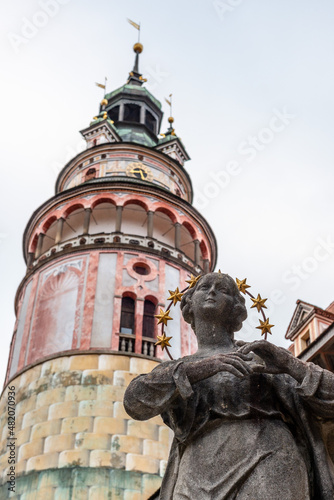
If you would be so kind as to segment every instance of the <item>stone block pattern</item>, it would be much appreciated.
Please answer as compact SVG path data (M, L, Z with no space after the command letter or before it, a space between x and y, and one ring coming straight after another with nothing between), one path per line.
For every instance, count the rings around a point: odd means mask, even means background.
M8 386L15 386L16 398L16 466L17 484L21 484L22 491L7 497L23 500L39 498L57 500L76 498L88 500L110 498L121 500L136 499L145 500L159 488L169 451L170 433L159 416L144 422L133 421L125 412L122 401L125 390L130 381L139 374L150 372L158 363L144 358L112 354L81 354L73 356L64 356L44 362L29 369L10 382ZM6 483L9 469L7 443L8 432L7 399L7 389L5 389L0 402L0 484ZM83 484L77 483L76 496L70 496L69 490L63 482L52 484L48 480L50 469L59 471L58 478L72 470L79 476L83 470L90 471ZM94 469L96 474L108 474L113 471L115 477L122 477L123 484L98 479L87 486L88 477L94 477ZM27 486L29 477L34 479L38 488L31 498L32 486ZM133 483L125 477L137 478ZM107 489L112 496L106 494Z

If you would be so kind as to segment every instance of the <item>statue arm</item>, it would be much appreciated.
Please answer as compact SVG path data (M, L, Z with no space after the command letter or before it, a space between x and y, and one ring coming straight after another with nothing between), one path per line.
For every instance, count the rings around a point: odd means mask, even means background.
M151 373L140 375L131 381L125 393L124 400L124 406L128 414L133 418L137 420L145 420L167 411L175 404L182 405L182 401L187 400L193 393L191 385L186 374L183 361L178 361L164 362L155 368Z

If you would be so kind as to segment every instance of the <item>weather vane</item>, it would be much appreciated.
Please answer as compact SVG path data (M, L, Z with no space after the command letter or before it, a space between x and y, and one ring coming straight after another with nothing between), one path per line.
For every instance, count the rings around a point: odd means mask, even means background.
M140 32L141 26L140 28L140 23L138 24L128 18L127 20L134 28L138 30L138 43L140 43Z
M162 350L166 349L166 351L170 359L173 360L173 358L168 348L168 347L172 347L170 343L172 336L168 337L165 332L165 327L169 321L174 319L169 315L172 305L176 306L178 302L181 302L183 296L186 291L194 287L202 276L203 275L194 276L191 274L190 278L185 282L190 284L180 292L178 286L174 291L169 290L170 295L167 300L170 301L169 305L165 311L160 307L160 313L154 316L158 319L158 325L162 323L161 335L157 337L156 346L160 345ZM268 333L272 334L271 329L274 325L270 324L264 313L263 309L268 307L264 304L268 299L263 299L259 293L256 299L247 289L251 287L246 283L247 279L242 280L236 279L236 283L238 288L241 293L249 295L254 304L250 308L256 308L259 313L260 311L264 319L259 321L261 325L255 328L262 330L261 335L264 335L264 339L267 340ZM217 274L222 274L220 268Z

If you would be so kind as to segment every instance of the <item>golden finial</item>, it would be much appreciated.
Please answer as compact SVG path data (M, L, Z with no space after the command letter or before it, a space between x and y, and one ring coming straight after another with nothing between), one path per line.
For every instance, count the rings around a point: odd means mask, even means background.
M252 302L253 300L253 305L250 307L252 308L256 307L258 312L260 312L262 308L267 308L267 306L265 305L265 301L266 303L267 299L262 299L259 293L257 297L258 298L251 298Z
M108 118L108 116L107 112L104 112L103 117L104 120Z
M259 320L260 324L261 325L255 328L262 330L260 331L262 331L261 335L266 335L267 333L272 334L271 329L271 328L275 326L273 324L269 324L269 318L264 321Z
M160 310L160 314L154 316L158 319L158 324L163 323L166 327L168 321L174 319L168 315L169 311L164 311L161 307Z
M173 337L167 337L164 332L161 336L157 336L158 341L154 344L157 345L155 346L160 345L161 349L163 350L167 347L171 347L171 345L169 342L169 340Z
M247 278L243 280L238 280L240 279L236 278L236 283L238 287L239 291L245 294L247 288L250 288L250 286L246 284L246 282Z
M175 291L173 291L169 290L170 296L167 300L172 300L174 307L177 303L177 302L182 300L183 293L180 292L178 286Z
M101 102L101 106L106 106L108 104L108 100L104 98Z
M138 42L134 44L133 49L136 54L138 54L142 53L143 49L143 45L139 42Z
M174 121L174 119L171 115L168 119L168 121L171 125Z

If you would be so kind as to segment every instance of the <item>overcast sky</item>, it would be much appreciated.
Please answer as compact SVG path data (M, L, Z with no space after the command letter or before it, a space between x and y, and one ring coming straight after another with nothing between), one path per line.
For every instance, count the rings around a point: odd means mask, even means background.
M84 147L79 131L87 126L98 109L102 91L94 83L108 78L108 91L124 84L135 59L131 49L138 33L125 19L141 22L144 50L139 67L148 81L148 88L160 101L173 92L175 127L192 159L185 165L191 176L195 193L195 204L212 226L218 241L218 268L240 279L247 277L254 293L271 298L269 319L274 324L272 342L287 346L284 336L298 298L325 308L334 298L332 283L334 258L333 199L333 173L334 3L329 0L223 0L171 1L99 0L5 0L0 5L1 33L1 161L2 165L0 239L1 271L1 303L0 380L3 380L15 318L13 308L15 292L25 272L22 250L22 234L32 212L53 194L57 174L67 161ZM246 325L239 337L248 341L259 337L256 314ZM165 103L163 129L167 128L168 109Z

